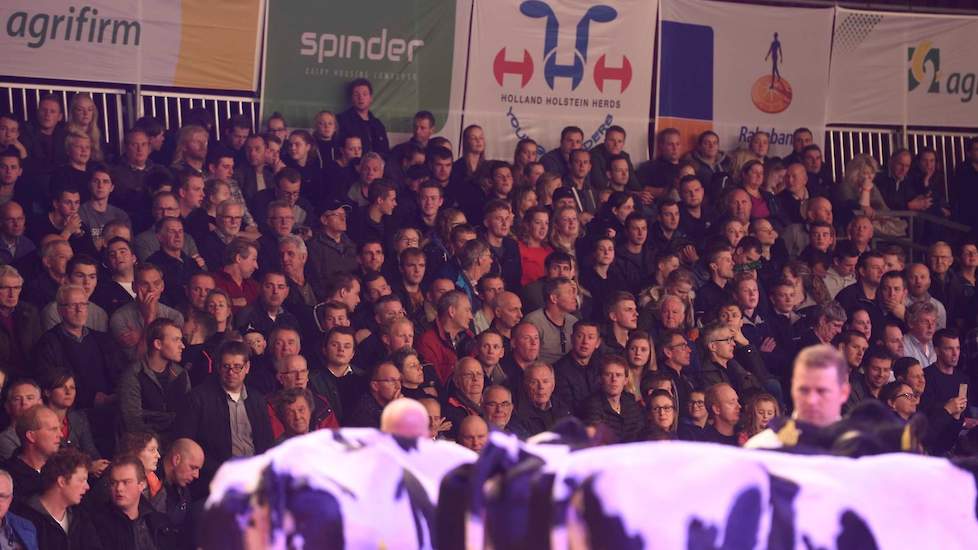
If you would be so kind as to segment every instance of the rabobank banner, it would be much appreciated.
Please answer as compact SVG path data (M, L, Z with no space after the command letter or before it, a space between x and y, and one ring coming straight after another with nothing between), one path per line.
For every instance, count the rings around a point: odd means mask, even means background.
M691 147L698 133L713 129L721 138L721 149L729 151L746 144L755 131L763 130L771 133L771 155L783 156L791 152L791 134L797 127L809 127L817 137L823 135L828 82L833 9L783 8L694 0L661 0L657 128L674 127L682 132L686 146Z
M656 4L655 0L476 0L472 29L464 123L482 125L487 135L487 158L511 158L517 142L525 136L534 139L546 150L559 146L561 128L571 125L578 126L584 131L584 148L603 142L603 134L609 126L618 125L627 130L626 148L636 161L647 157L647 137L650 108Z
M144 84L181 87L255 91L257 85L258 57L263 0L4 0L0 5L0 53L0 74L32 78L52 78L93 82Z
M978 17L884 13L839 8L836 16L828 113L829 122L845 123L969 127L978 125Z
M311 127L316 113L324 109L337 113L349 107L347 84L357 78L367 78L373 85L373 111L393 133L410 133L413 115L420 110L429 110L435 115L437 132L456 144L464 84L465 55L471 0L269 0L267 13L262 109L265 116L277 111L294 127Z

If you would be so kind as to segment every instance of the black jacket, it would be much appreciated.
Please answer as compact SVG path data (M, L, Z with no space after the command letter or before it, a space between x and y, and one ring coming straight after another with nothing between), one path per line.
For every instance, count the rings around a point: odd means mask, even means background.
M21 514L35 525L37 532L38 547L44 550L115 550L117 547L103 545L101 538L89 514L83 509L77 506L68 509L69 525L67 534L42 506L38 498L34 497L20 510Z
M598 364L599 354L596 350L591 357L587 365L582 366L573 358L572 353L566 354L554 363L555 379L556 384L554 392L562 402L569 404L573 412L579 416L583 415L585 403L593 393L600 388L600 368Z
M549 409L543 410L536 407L524 396L512 417L509 425L514 433L519 437L523 439L551 429L559 420L572 415L570 407L555 396L551 397Z
M96 505L91 514L92 522L96 529L103 545L106 549L119 550L143 550L137 544L135 533L135 525L137 520L145 522L149 535L158 550L173 548L177 538L177 531L171 526L167 516L154 510L145 499L141 498L139 506L139 516L135 521L130 519L120 510L111 503Z
M189 394L184 408L178 415L174 430L174 438L188 437L194 440L204 449L205 459L199 480L196 485L198 491L202 488L206 489L220 465L230 458L232 453L229 409L227 404L228 396L222 387L218 376L211 376ZM249 387L245 401L246 412L251 425L253 442L256 454L264 452L273 445L273 436L267 412L266 398L259 392Z
M22 300L12 312L12 319L13 331L9 332L0 324L0 370L7 374L8 378L13 378L25 375L28 369L30 352L42 334L38 309L31 304Z
M338 125L342 134L337 142L343 143L346 136L357 136L361 138L363 153L375 152L386 158L390 151L389 140L385 126L372 112L368 112L368 120L364 121L352 106L337 116Z
M625 392L620 396L620 413L615 412L602 392L596 392L586 401L584 418L587 424L592 425L602 424L608 428L617 440L613 441L621 444L640 440L646 428L646 420L641 407L631 393Z

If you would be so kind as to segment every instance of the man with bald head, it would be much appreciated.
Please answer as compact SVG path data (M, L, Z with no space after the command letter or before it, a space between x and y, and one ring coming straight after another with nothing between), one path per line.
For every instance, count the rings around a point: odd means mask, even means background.
M462 420L456 442L462 446L478 453L484 448L488 440L489 427L484 419L476 415L471 415Z
M189 485L200 476L200 471L204 462L204 449L192 439L180 438L173 442L163 458L163 468L164 474L163 483L166 490L166 504L165 513L169 519L172 526L176 529L179 548L190 548L193 531L191 524L191 516L189 512L192 501Z
M428 411L422 403L413 399L401 397L392 401L383 409L380 426L381 431L400 437L411 438L416 438L429 436L429 416Z
M495 299L494 318L490 326L490 328L502 335L504 347L508 352L511 348L510 343L512 335L512 330L519 324L523 317L522 302L518 295L509 291L501 291Z
M726 212L728 217L739 221L746 226L750 223L750 219L752 208L751 198L747 192L739 188L735 188L726 194L725 200Z
M797 257L809 244L810 240L809 235L810 224L818 222L833 225L833 213L831 201L824 197L813 197L807 201L805 209L805 223L792 223L784 231L783 238L789 254L793 258Z

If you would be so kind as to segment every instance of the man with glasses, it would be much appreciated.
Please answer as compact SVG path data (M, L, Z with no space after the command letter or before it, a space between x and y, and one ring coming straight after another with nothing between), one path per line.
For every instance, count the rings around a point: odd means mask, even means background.
M56 303L62 322L49 330L39 339L35 349L35 368L37 372L51 372L57 370L68 370L75 374L77 389L75 408L81 410L107 407L116 402L116 374L122 372L123 361L118 347L106 332L89 329L86 325L90 305L87 292L83 287L69 284L59 288L56 298ZM111 430L110 425L103 428Z
M249 347L241 342L230 341L223 343L218 352L218 375L210 377L190 393L182 410L178 415L173 437L185 437L197 442L203 450L205 458L199 481L194 484L194 495L202 498L219 466L231 458L247 457L262 453L272 446L273 440L266 399L262 394L244 384L250 369Z
M282 231L283 220L271 220L271 203L283 203L288 209L292 217L289 233L295 227L305 228L309 222L309 217L313 212L313 205L302 194L302 175L294 169L287 167L278 172L274 178L274 185L256 194L252 202L256 220L259 224L259 228L264 235L270 231L279 235L287 234Z
M365 427L380 428L382 411L387 404L401 396L401 376L396 366L390 362L383 362L374 369L368 385L368 392L362 395L348 416L344 425L354 427Z
M121 428L127 432L145 431L149 430L159 434L164 441L170 440L169 436L178 411L191 388L189 375L180 364L184 348L183 335L181 328L168 319L157 319L146 328L146 354L122 374L118 387Z
M268 404L268 412L274 438L278 440L284 436L295 435L296 422L294 418L300 415L298 398L292 397L297 392L304 392L307 400L307 431L339 428L338 419L327 398L309 385L310 375L307 360L301 355L295 354L276 361L276 378L282 389L270 398Z
M203 236L200 242L200 253L203 257L208 267L212 270L220 269L224 264L224 253L230 243L242 234L242 224L245 209L244 203L233 199L229 199L220 203L216 209L216 220L215 229Z
M512 393L506 386L498 385L492 385L487 389L482 403L486 418L491 428L511 433L510 423L512 419L514 408Z
M66 284L78 285L85 290L85 298L89 301L88 314L85 325L90 329L104 332L108 330L108 315L104 309L92 302L91 298L97 286L99 277L98 272L98 262L92 257L85 255L79 255L73 257L68 263L66 271L67 275ZM62 318L59 311L57 301L52 301L41 312L41 322L43 330L48 330L62 322Z
M692 348L682 333L677 331L668 331L661 334L655 344L661 355L660 370L671 378L677 393L676 397L684 416L689 412L682 406L688 403L695 386L689 374L683 372L691 365L692 357Z
M720 383L729 384L738 395L744 395L761 389L760 383L753 374L748 371L733 358L736 346L734 333L732 329L720 324L711 324L704 328L700 339L705 355L709 360L703 364L700 370L696 375L697 387L705 389Z
M180 217L181 213L180 203L176 195L170 192L162 192L154 195L151 213L154 224L166 217ZM154 225L136 235L132 242L133 249L140 261L146 261L148 257L160 249L160 242ZM196 242L190 234L185 233L182 251L192 258L200 255Z

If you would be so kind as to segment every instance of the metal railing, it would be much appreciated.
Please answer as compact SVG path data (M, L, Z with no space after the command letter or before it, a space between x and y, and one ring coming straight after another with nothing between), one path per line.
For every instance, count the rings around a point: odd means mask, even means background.
M0 82L0 104L10 113L23 120L33 120L40 100L47 95L53 95L60 98L67 119L67 110L73 96L78 93L86 93L90 95L97 107L99 127L109 146L117 152L121 152L122 139L125 129L132 121L126 117L125 101L128 92L127 88L66 86L47 84L33 84L9 82Z
M882 167L894 149L895 134L892 130L877 128L856 128L834 127L826 130L824 153L824 160L829 166L836 182L842 181L844 174L845 164L857 154L868 154L875 158Z
M253 129L257 130L260 126L259 113L259 101L256 97L198 94L141 90L138 102L139 116L151 116L160 120L166 129L176 129L182 127L184 114L192 108L203 108L214 115L216 133L220 135L223 123L232 116L242 114L247 115L252 122Z

